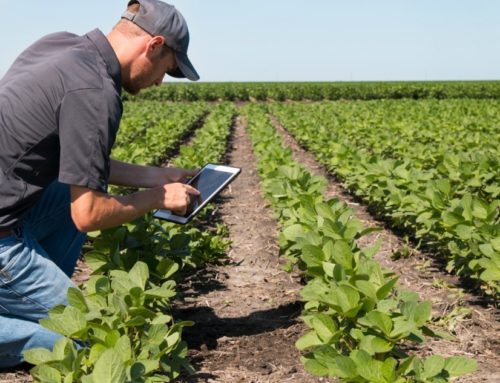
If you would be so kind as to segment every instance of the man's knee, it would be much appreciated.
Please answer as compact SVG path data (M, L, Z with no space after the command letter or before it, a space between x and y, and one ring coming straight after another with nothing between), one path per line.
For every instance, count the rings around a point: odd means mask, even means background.
M55 342L63 336L53 332L44 328L39 324L34 322L0 315L0 368L8 368L16 366L24 362L23 352L32 348L44 348L52 350Z

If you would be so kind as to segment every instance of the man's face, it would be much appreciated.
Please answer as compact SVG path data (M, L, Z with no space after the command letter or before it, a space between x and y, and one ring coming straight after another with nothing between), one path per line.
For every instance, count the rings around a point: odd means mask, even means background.
M136 59L130 68L130 76L128 80L123 82L123 86L126 91L134 95L138 94L141 90L152 86L161 84L166 72L171 71L177 68L177 66L174 51L162 45L153 44L148 46L147 50Z

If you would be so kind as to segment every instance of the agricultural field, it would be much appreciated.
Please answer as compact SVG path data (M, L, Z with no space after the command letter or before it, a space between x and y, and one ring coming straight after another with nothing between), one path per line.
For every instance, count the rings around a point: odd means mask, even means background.
M127 98L124 117L112 155L117 159L144 164L198 168L209 161L242 167L242 175L190 225L174 225L147 216L118 228L90 234L73 288L68 293L68 307L56 307L40 324L63 335L54 350L33 349L25 357L34 367L0 373L0 382L301 382L377 382L500 382L500 358L498 302L500 283L500 82L456 83L232 84L168 84L139 96Z

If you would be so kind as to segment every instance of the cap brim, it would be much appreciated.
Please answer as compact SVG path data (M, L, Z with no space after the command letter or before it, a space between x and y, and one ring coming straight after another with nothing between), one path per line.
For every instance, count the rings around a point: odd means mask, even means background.
M172 71L166 72L169 76L176 78L186 78L186 76L182 72L178 66L176 69Z
M167 74L173 77L178 78L186 78L192 81L196 81L200 78L186 54L176 51L175 52L176 58L178 66L174 71L167 72Z

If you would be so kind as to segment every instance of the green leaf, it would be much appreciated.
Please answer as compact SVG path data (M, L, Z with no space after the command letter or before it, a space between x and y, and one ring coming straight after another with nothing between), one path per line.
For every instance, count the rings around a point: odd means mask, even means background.
M402 336L406 336L410 333L417 330L417 328L416 324L412 321L408 321L403 319L399 320L400 318L396 318L396 320L392 323L394 323L394 327L391 333L390 332L390 337L393 338Z
M145 291L144 294L149 297L159 298L166 299L174 297L177 293L173 290L167 288L159 287L160 288L156 288L150 289Z
M323 342L328 343L335 334L337 330L337 327L333 321L331 317L325 314L316 314L311 320L311 324L313 328L316 332L318 336Z
M361 337L361 340L359 346L360 349L365 351L371 355L378 353L385 353L389 351L393 348L392 344L384 339L373 335L366 335Z
M136 316L125 322L125 326L130 327L138 327L143 326L146 322L144 317L142 316Z
M335 369L332 365L330 368L330 375L333 371L336 376L346 379L353 378L357 376L357 367L354 361L350 358L346 356L339 356L334 358L336 367Z
M425 301L419 304L418 304L413 314L413 319L418 326L421 326L425 324L429 319L431 315L432 305L433 304L429 301Z
M72 306L78 309L82 312L86 313L89 312L89 309L86 302L85 298L83 294L79 289L72 287L71 286L68 290L67 295L68 303Z
M85 261L93 271L94 272L96 272L100 270L103 266L107 265L110 261L110 260L109 256L99 251L90 251L86 253L85 254Z
M115 344L114 346L114 350L119 354L123 362L126 363L132 358L132 352L130 340L127 335L122 335Z
M348 243L342 240L339 240L335 242L333 250L334 253L333 256L334 261L342 266L347 270L352 270L353 254L351 248Z
M441 372L445 365L445 359L442 357L438 355L432 355L425 360L423 365L424 369L423 374L424 376L429 378L433 377L437 375Z
M323 270L328 277L333 278L334 278L335 274L335 270L336 264L335 264L328 262L322 262L322 264Z
M305 350L305 349L321 345L324 343L320 340L315 331L309 331L304 335L296 341L295 346L298 350Z
M485 220L488 216L488 205L484 202L478 198L474 198L472 205L472 215L477 218Z
M386 314L376 310L372 310L364 317L365 321L361 324L366 324L366 320L372 325L376 327L382 331L385 335L389 335L393 327L393 323L391 317Z
M473 360L460 356L455 356L453 357L447 358L445 362L444 369L448 372L451 377L455 377L470 373L476 371L477 367L477 361Z
M493 257L495 252L492 245L488 243L487 244L483 244L479 245L479 248L482 253L488 257L491 258Z
M30 372L33 377L36 381L46 383L61 383L62 376L60 372L56 369L47 365L43 364L33 368Z
M472 215L472 196L469 194L465 194L462 199L460 203L463 209L462 214L463 217L468 221L472 221L473 216Z
M286 239L290 241L296 241L297 238L305 236L302 225L298 224L294 224L285 228L282 233L285 238Z
M342 285L338 287L326 297L330 300L327 302L338 306L341 311L344 315L351 316L357 314L352 312L353 309L357 308L360 298L358 291L354 288L346 285Z
M399 278L400 277L395 277L377 290L377 298L380 300L385 299L392 290L396 284Z
M168 346L171 347L175 346L180 340L181 335L180 332L176 331L169 335L165 338L166 341Z
M327 376L329 372L329 371L328 367L327 367L313 359L307 359L304 363L304 365L305 369L313 375L318 376Z
M301 258L306 264L308 268L320 267L325 257L324 256L322 249L316 246L310 245L306 245L302 247L302 251Z
M374 284L372 282L363 280L356 280L355 285L361 293L377 302L378 300L376 288Z
M113 348L120 337L120 332L117 330L112 330L108 332L105 338L105 343L108 348Z
M177 263L172 260L168 258L165 258L161 260L162 261L158 264L157 269L158 273L160 273L162 277L166 279L171 277L174 273L178 271L179 267Z
M149 279L149 270L147 265L143 262L140 261L135 263L135 264L129 272L129 276L131 281L137 286L143 289L145 288L147 280Z
M448 212L443 212L442 215L442 222L445 227L452 227L457 225L464 221L463 217L457 214Z
M484 281L500 281L500 269L496 267L493 263L491 263L489 268L485 269L480 275L480 279Z
M393 358L390 357L386 359L383 362L381 369L382 374L387 382L394 382L394 380L396 373L397 361Z
M53 355L54 359L60 360L64 360L66 362L71 359L76 350L74 342L70 339L66 337L61 337L54 343L52 355ZM71 368L71 366L68 367Z
M96 362L105 350L107 350L107 347L102 344L98 343L95 344L94 343L90 349L89 356L89 361L93 364L97 363Z
M151 322L151 324L160 324L164 325L172 321L172 317L171 315L157 314L157 315Z
M49 313L49 318L43 318L38 322L44 327L55 332L62 334L69 337L73 336L73 335L86 329L87 322L83 313L76 308L71 306L67 306L62 314Z
M491 244L496 251L500 252L500 236L492 239L491 240Z
M54 359L53 358L52 352L44 348L35 348L24 351L23 354L25 361L31 364L36 365L48 362Z
M359 375L366 379L372 383L387 383L387 382L382 371L383 364L379 361L371 359L367 364L358 365L357 372L358 370Z
M380 237L375 243L375 244L371 246L365 247L362 250L363 255L366 257L371 259L379 250L382 244L382 240ZM365 230L362 234L368 230L370 230L370 232L375 231L379 231L383 229L379 228L370 228Z
M136 363L135 362L133 367L140 364L141 368L139 368L143 371L143 375L147 375L155 370L159 369L159 360L145 359L140 359Z
M74 372L72 372L70 373L64 377L63 383L73 383L77 380L74 377ZM82 383L84 383L83 380Z
M126 383L126 371L120 355L116 351L112 349L108 349L102 353L96 363L93 371L92 376L94 383Z
M456 232L460 239L465 240L470 240L475 229L475 227L474 226L464 225L457 225L455 229Z
M153 345L160 345L168 335L170 330L167 326L161 325L154 325L150 327L150 328L147 335L147 340L148 344Z

